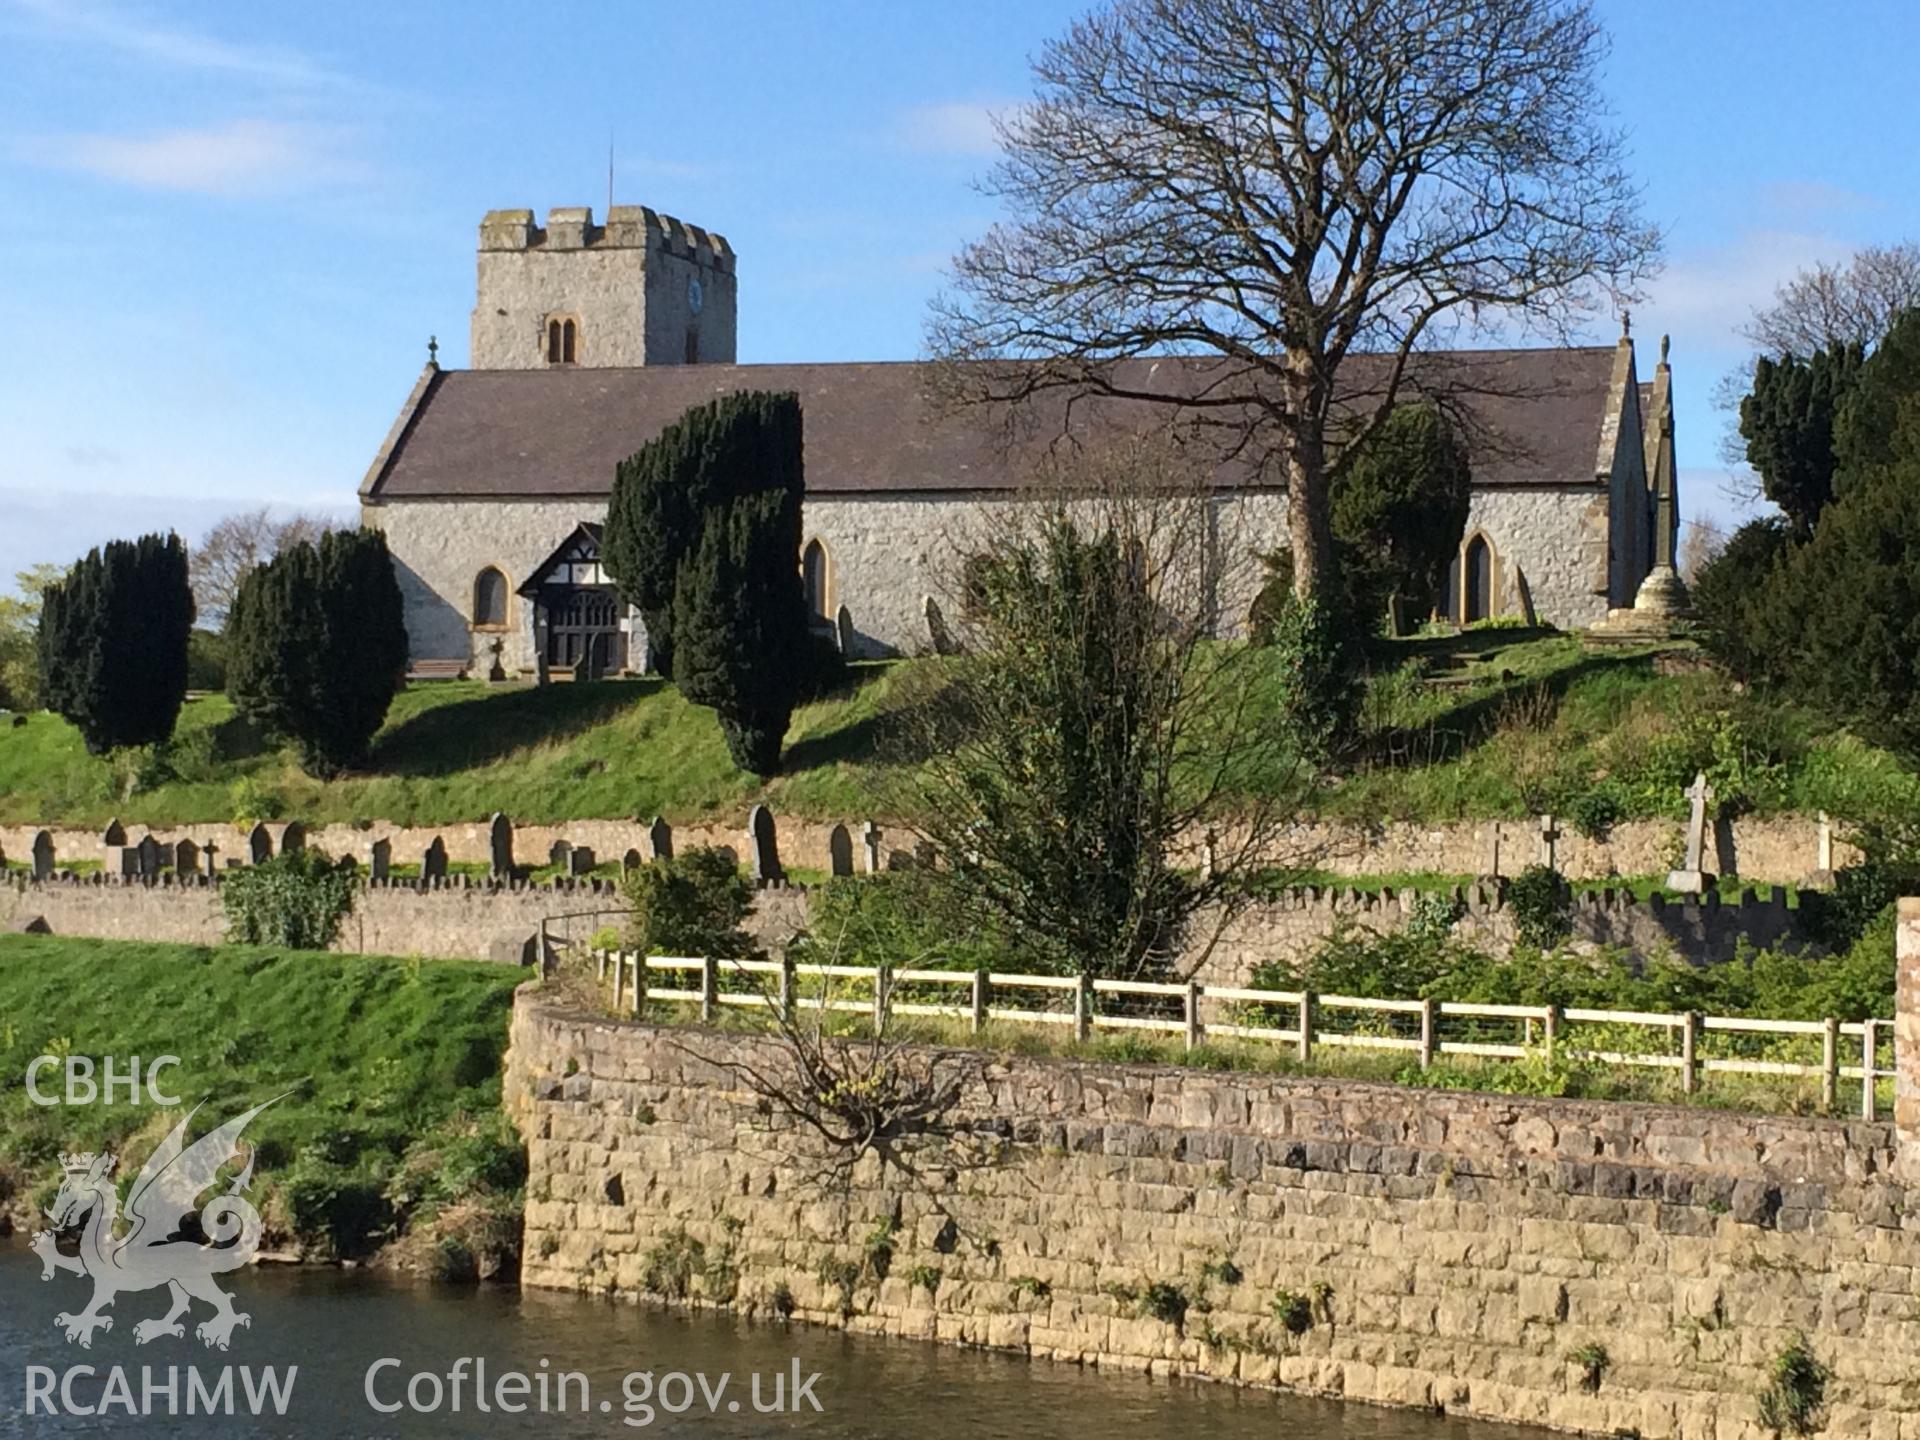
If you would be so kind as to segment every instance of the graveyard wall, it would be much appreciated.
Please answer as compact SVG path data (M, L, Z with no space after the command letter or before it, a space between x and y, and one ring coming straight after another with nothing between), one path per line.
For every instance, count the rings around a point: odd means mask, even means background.
M362 882L355 906L334 949L341 952L446 958L488 959L495 941L521 942L537 931L543 916L620 906L615 887L603 882L500 885L456 880L452 883ZM0 888L0 930L37 918L54 934L209 945L219 943L224 929L217 880L195 879L183 883L168 875L152 881L63 876L41 881L14 874ZM761 891L750 926L770 944L781 944L804 924L805 893L794 888ZM575 926L582 938L601 926L618 923L618 916L611 914Z
M1832 1371L1822 1434L1840 1440L1920 1435L1920 1208L1891 1177L1897 1138L1892 1125L1432 1091L1337 1080L925 1052L948 1073L969 1074L963 1106L1011 1142L999 1164L916 1183L884 1176L862 1161L845 1191L810 1187L813 1161L790 1135L772 1133L740 1066L779 1071L773 1038L654 1027L563 1012L529 986L515 1004L506 1098L530 1144L524 1283L668 1302L649 1285L650 1261L701 1246L685 1306L721 1304L869 1333L975 1345L1108 1368L1185 1375L1602 1434L1761 1440L1756 1400L1776 1356L1799 1336ZM1297 1335L1274 1316L1282 1290L1307 1303ZM1606 1362L1592 1389L1576 1351L1600 1345ZM868 1238L895 1220L883 1253Z
M1278 856L1336 875L1356 877L1417 873L1512 877L1546 857L1538 819L1436 824L1323 822L1293 826L1278 842ZM1782 816L1720 822L1708 834L1708 869L1765 884L1808 884L1824 871L1858 862L1858 851L1835 838L1823 848L1818 817ZM1679 819L1623 822L1604 841L1588 840L1563 823L1554 845L1554 860L1571 879L1602 879L1614 875L1661 875L1678 865L1684 846L1684 824ZM488 821L480 819L435 827L403 827L379 822L311 827L306 842L365 864L375 840L390 840L394 863L417 863L433 838L440 838L452 863L486 864L490 857ZM648 858L647 821L606 819L514 825L515 860L522 865L543 865L555 841L591 847L602 862L619 862L629 851ZM777 817L779 856L790 867L830 874L833 820ZM183 839L217 846L222 862L245 855L246 837L228 823L151 827L135 819L122 826L131 842L151 833L168 845ZM750 850L744 816L677 823L672 827L676 848L720 844L746 861ZM102 831L62 827L49 829L60 864L108 859ZM0 855L10 862L27 863L39 826L0 826ZM913 838L905 827L880 821L880 865L913 850ZM862 868L862 819L845 821L857 868ZM288 821L267 826L277 836Z

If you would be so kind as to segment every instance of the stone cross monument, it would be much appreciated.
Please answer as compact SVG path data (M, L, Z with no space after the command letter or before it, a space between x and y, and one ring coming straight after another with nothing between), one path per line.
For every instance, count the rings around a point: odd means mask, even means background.
M1697 773L1694 781L1684 793L1690 804L1684 868L1669 873L1667 887L1684 894L1703 894L1710 886L1714 877L1703 869L1706 816L1707 807L1715 796L1703 773Z

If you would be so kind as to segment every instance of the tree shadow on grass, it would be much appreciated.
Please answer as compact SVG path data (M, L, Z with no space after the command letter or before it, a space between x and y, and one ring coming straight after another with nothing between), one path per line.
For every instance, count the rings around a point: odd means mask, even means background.
M1413 769L1455 762L1490 739L1510 716L1525 714L1532 725L1542 729L1553 723L1569 691L1585 677L1621 666L1622 660L1593 656L1543 675L1512 677L1490 692L1460 703L1418 725L1394 726L1367 737L1360 750L1363 763L1377 769Z
M371 775L438 777L493 763L523 748L566 740L604 723L660 690L664 682L655 676L639 679L565 684L507 690L434 707L416 715L384 734L376 743L366 770Z
M809 770L841 764L912 766L925 759L929 753L927 715L939 692L938 681L918 680L894 691L883 709L825 733L807 735L787 748L780 767L783 775L794 776ZM845 697L879 681L881 672L876 669L861 677L857 684L836 693Z

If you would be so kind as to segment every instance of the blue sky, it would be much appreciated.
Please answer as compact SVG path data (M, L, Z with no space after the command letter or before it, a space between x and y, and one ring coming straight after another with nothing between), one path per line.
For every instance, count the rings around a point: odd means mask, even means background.
M172 525L191 538L226 511L260 503L350 511L354 490L437 333L443 364L464 364L476 221L490 207L605 203L608 137L616 149L616 200L649 204L727 233L741 258L740 358L749 361L907 358L919 354L923 316L948 254L995 217L971 183L992 161L988 113L1027 93L1027 56L1083 6L1061 0L631 3L141 4L134 0L0 0L0 326L10 358L0 380L0 583L32 560L67 560L106 537ZM1650 217L1669 230L1668 268L1634 318L1646 370L1661 332L1674 336L1684 511L1725 522L1713 384L1743 353L1734 332L1749 309L1802 264L1920 233L1920 186L1907 91L1920 7L1886 0L1819 6L1770 0L1688 0L1668 8L1598 0L1615 42L1605 88L1630 138Z

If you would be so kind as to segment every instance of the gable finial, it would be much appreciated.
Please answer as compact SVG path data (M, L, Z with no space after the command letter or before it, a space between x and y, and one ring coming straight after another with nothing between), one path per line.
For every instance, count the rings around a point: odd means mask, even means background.
M1660 364L1664 366L1669 363L1670 347L1670 335L1662 334L1660 345Z
M1621 313L1622 339L1631 339L1632 318L1630 308L1623 308Z
M428 347L429 364L437 367L437 352L438 348L436 336L430 335Z

